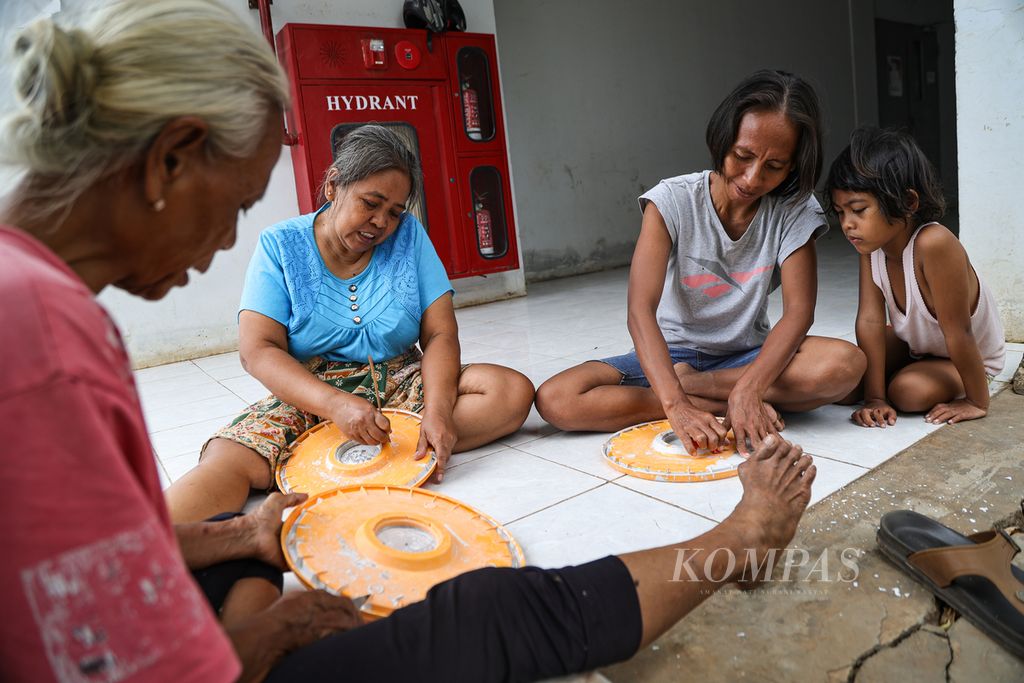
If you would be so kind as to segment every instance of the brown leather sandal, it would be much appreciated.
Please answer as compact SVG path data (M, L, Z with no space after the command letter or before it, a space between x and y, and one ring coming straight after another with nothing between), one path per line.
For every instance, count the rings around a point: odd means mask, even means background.
M1024 658L1024 572L1012 565L1011 560L1021 549L1010 536L1016 529L987 531L965 536L925 516L906 509L883 515L877 535L879 548L895 565L918 580L941 600L949 605L990 637L1016 656Z

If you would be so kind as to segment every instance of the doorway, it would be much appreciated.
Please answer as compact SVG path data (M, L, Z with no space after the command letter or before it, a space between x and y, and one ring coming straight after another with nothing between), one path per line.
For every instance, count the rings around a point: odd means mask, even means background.
M879 126L905 130L915 138L928 158L937 169L947 203L947 212L941 221L955 232L959 231L956 125L956 107L952 3L937 3L928 6L928 17L917 13L921 10L914 3L876 2L875 26L876 80Z

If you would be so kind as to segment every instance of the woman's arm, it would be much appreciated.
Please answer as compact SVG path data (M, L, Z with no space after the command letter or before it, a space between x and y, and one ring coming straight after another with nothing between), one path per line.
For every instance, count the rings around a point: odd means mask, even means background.
M886 313L884 296L872 279L870 255L861 255L859 269L859 299L856 323L856 337L859 346L866 356L867 364L863 386L863 406L853 413L852 418L856 424L867 427L893 425L896 421L896 412L886 400Z
M729 396L728 422L733 430L739 450L746 453L746 438L755 449L764 437L777 431L776 425L766 409L763 398L768 390L787 366L797 351L813 321L817 287L815 245L813 238L784 260L781 270L783 305L783 315L768 335L757 358L749 365L735 385Z
M243 310L239 317L239 352L243 368L262 383L281 401L335 422L344 433L358 442L366 444L379 444L387 441L390 424L384 416L366 401L334 388L318 379L289 354L286 328L275 320L250 310Z
M436 299L423 314L420 326L420 344L424 354L421 362L424 398L424 406L419 441L416 452L417 459L424 457L429 449L433 449L438 458L434 480L439 483L443 478L443 471L457 438L453 416L458 393L458 384L461 365L457 323L454 311L453 298L450 292Z
M968 280L972 275L966 252L953 235L946 230L927 230L920 233L915 245L920 258L924 280L922 284L930 293L935 316L943 333L950 357L963 382L966 398L935 406L925 417L930 422L956 422L983 417L987 414L990 398L983 360L972 330Z
M644 210L641 232L632 258L628 291L628 312L627 325L635 346L638 359L655 394L661 402L673 431L686 443L691 440L700 448L717 449L727 432L712 414L695 407L686 395L674 370L667 344L657 322L657 310L664 284L672 242L663 218L654 202L648 202Z

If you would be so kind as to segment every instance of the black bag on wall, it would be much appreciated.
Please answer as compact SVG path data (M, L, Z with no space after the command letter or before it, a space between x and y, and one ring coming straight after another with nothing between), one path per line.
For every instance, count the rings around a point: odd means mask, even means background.
M433 33L440 33L446 31L466 31L466 21L464 12L457 0L405 0L403 7L403 20L407 28L424 28Z
M465 14L458 0L445 0L446 30L464 32L466 29L466 21Z

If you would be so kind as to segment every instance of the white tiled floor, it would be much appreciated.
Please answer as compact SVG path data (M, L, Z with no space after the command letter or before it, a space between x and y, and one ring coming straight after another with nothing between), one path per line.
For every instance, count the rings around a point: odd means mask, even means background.
M596 557L679 541L697 535L728 515L741 497L738 479L671 485L621 476L602 461L601 448L607 434L564 434L543 422L534 410L523 429L495 444L453 457L444 483L435 488L481 509L507 525L521 543L530 562L548 567L583 562ZM627 269L618 270L530 285L528 297L458 310L464 361L504 363L525 373L537 384L565 368L587 359L625 352L632 346L625 324ZM138 371L137 378L164 484L177 479L195 464L200 447L210 435L249 403L266 395L262 385L243 371L236 352ZM936 429L917 416L903 416L893 428L866 430L849 423L849 408L829 406L804 415L787 415L786 435L817 457L818 472L813 501L819 501ZM857 259L845 241L827 237L820 248L818 309L811 333L852 339L857 297ZM1024 352L1023 345L1010 345L1002 381L1010 379ZM768 311L774 321L781 314L781 298L777 292Z

